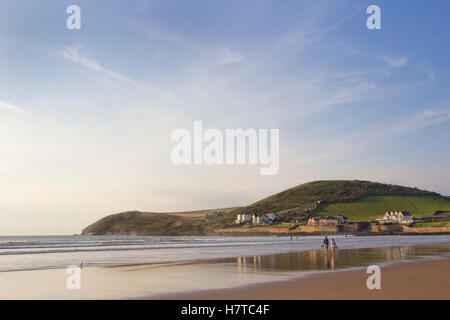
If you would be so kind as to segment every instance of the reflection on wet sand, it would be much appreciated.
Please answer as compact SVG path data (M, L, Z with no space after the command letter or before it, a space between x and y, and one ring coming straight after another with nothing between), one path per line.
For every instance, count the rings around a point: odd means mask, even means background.
M417 259L423 258L427 256L433 256L446 255L450 254L450 244L445 245L407 246L377 248L326 250L312 250L308 251L282 254L224 259L217 260L217 263L236 263L238 273L255 273L275 271L308 271L338 269L367 266L371 264Z
M293 278L301 274L305 275L318 270L337 270L346 268L359 267L387 262L421 258L425 256L435 256L450 255L450 243L440 245L406 246L380 248L324 250L314 250L291 253L270 255L258 255L234 258L176 263L122 266L118 267L99 267L83 268L82 274L83 284L81 290L66 290L67 274L64 269L55 269L31 271L17 271L0 273L0 299L98 299L159 296L172 293L235 287Z

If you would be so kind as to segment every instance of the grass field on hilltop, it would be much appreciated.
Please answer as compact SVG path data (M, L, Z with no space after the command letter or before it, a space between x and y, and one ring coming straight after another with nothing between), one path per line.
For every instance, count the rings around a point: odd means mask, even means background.
M341 214L347 216L350 221L362 221L375 219L378 216L382 216L387 211L392 211L396 210L409 211L414 217L418 218L424 215L431 215L440 210L450 210L450 200L444 197L436 196L405 196L401 197L395 196L369 196L350 203L334 203L325 205L318 210L314 215L327 216L332 216Z
M323 203L348 203L357 201L368 196L396 196L400 197L419 196L436 196L445 198L436 193L413 188L379 183L366 181L348 180L329 180L325 181L315 181L297 186L268 197L250 205L233 211L233 213L239 213L262 214L266 213L287 211L304 212L308 208L314 208L316 201L320 200ZM445 211L445 208L440 209Z

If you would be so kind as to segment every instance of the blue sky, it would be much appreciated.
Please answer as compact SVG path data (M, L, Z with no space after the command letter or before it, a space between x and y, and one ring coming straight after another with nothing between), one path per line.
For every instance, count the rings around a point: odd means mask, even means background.
M446 1L146 1L49 1L1 0L0 6L0 211L9 221L0 226L0 234L58 234L77 233L86 225L107 214L128 210L158 211L185 210L244 205L297 184L318 179L362 179L413 186L450 195L449 122L450 118L449 61L450 2ZM280 128L280 173L274 176L260 176L256 166L174 166L170 160L170 133L177 128L192 128L194 120L201 120L207 128ZM382 16L382 30L367 30L365 9L371 4L379 4ZM72 4L81 6L82 30L68 30L66 8Z

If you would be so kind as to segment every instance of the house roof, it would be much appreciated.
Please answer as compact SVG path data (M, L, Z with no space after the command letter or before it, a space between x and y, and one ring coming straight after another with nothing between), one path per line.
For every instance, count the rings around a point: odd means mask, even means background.
M396 212L392 211L387 211L386 214L390 215L390 216L402 214L404 216L412 216L410 212L406 211L394 211Z

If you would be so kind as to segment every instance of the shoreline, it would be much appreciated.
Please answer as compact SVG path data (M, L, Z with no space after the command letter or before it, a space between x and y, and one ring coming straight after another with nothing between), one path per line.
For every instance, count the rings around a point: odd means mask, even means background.
M346 236L344 235L353 236L385 236L400 235L415 236L446 235L450 235L450 231L443 231L423 232L419 230L416 232L411 231L397 232L376 231L352 232L328 232L324 231L316 232L302 232L291 230L286 231L281 229L272 232L255 230L257 231L219 231L211 233L199 234L150 234L120 233L90 234L80 234L68 235L73 237L106 236L124 236L147 237L226 237L233 237L240 236L244 237L261 236L287 237L291 236L300 236L305 237L312 236L337 235Z
M225 260L240 258L251 258L256 255L251 254L246 254L242 255L234 255L212 258L208 258L172 260L165 260L153 262L119 263L97 263L83 262L83 268L99 268L103 267L112 268L129 267L150 266L168 266L188 264L202 264ZM93 249L73 249L69 251L61 250L62 251L57 250L45 252L21 252L9 254L10 255L24 255L31 254L35 255L40 254L67 253L94 252L123 251L133 252L134 251L157 250L162 250L166 248L144 247L146 248L115 248ZM447 242L436 242L438 243L418 244L407 245L403 244L398 244L382 246L368 246L349 248L342 248L338 250L341 252L356 250L384 249L388 248L417 247L443 245L449 244ZM320 248L310 249L306 248L304 249L300 249L285 251L281 251L274 253L269 253L259 254L258 256L263 257L287 254L299 254L314 251L322 253L324 248ZM30 271L53 270L62 270L66 268L65 266L63 267L27 268L25 269L3 270L0 273ZM399 260L401 261L387 262L380 262L383 263L394 264L404 262L410 262L416 260ZM195 247L187 246L182 248L184 249L199 248ZM346 270L344 269L336 269L335 272ZM217 248L228 247L226 246L214 246ZM292 239L294 243L299 240ZM439 258L442 256L437 256L434 258ZM331 248L328 252L332 252ZM432 259L428 257L424 259ZM204 248L209 247L205 245ZM0 252L0 258L2 255ZM350 236L354 237L358 236Z
M366 267L361 267L329 271L321 271L309 274L305 277L297 277L287 280L273 281L247 285L232 288L203 290L176 293L138 298L148 300L234 300L238 299L247 300L368 300L388 299L399 300L417 299L450 300L450 277L444 270L450 270L450 255L432 257L424 259L399 261L385 264L380 263L381 273L381 290L369 290L366 285L367 278L371 275L366 273Z
M112 268L163 265L167 266L183 264L202 264L225 260L240 258L251 258L256 255L248 253L246 254L235 254L211 258L209 257L168 260L163 260L151 262L133 262L111 263L99 263L82 260L84 269L102 267ZM163 250L168 248L162 247L152 247L146 247L122 248L118 247L102 248L82 248L66 250L62 249L40 252L17 252L5 254L0 253L0 257L4 256L52 254L73 253L90 253L115 251L134 252L153 250ZM391 249L408 247L440 246L449 244L448 240L443 242L412 244L401 244L397 243L389 245L377 246L365 246L345 248L341 248L337 251L342 252L356 250ZM317 247L315 248L298 248L258 254L255 256L266 257L275 255L292 254L299 254L313 251L322 252L322 248ZM1 270L0 273L28 271L53 270L62 270L68 266L58 266L30 268L6 270ZM186 246L180 247L177 249L209 248L208 244L201 246ZM212 247L219 249L222 248L229 248L229 245L216 245ZM286 243L295 244L300 240L292 239ZM344 239L359 238L355 235L350 235ZM289 238L289 236L273 236L279 238ZM398 262L411 261L409 260L403 260ZM395 261L388 263L396 263Z
M350 237L369 236L391 236L395 235L416 236L444 235L450 235L450 231L440 232L375 232L371 232L349 233L339 232L335 233L331 232L284 232L261 232L257 231L253 232L246 232L224 232L208 235L196 235L199 236L231 236L229 237L236 236L250 237L253 236L272 236L279 237L300 236L304 237L313 236L320 236L331 235L335 236L337 235L342 236L346 235Z

